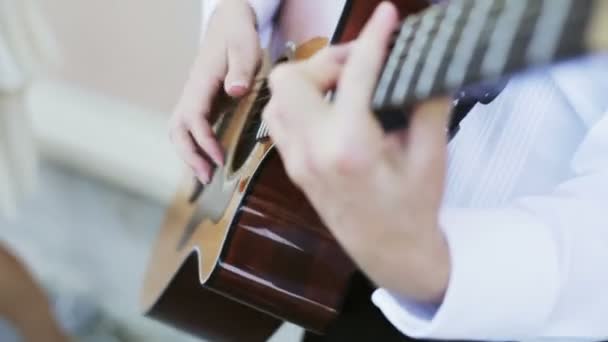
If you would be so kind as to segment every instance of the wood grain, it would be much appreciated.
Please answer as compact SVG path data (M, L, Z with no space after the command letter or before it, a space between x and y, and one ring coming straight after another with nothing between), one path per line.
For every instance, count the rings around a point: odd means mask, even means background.
M350 279L356 268L324 225L304 195L289 180L276 150L272 150L262 164L251 185L250 189L238 212L218 268L208 285L263 311L297 324L307 329L322 332L339 313Z

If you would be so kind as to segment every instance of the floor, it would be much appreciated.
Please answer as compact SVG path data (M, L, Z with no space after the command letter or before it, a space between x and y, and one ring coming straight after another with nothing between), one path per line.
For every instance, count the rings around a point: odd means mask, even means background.
M77 341L96 342L159 341L187 342L196 340L143 317L138 308L138 297L149 249L159 227L164 211L161 205L83 176L78 173L49 162L42 162L40 184L37 193L21 206L18 218L12 221L0 219L0 239L10 245L26 262L47 289L55 305L57 314L65 328L72 333ZM296 341L300 331L294 326L285 326L271 341ZM15 341L11 328L0 320L0 341Z

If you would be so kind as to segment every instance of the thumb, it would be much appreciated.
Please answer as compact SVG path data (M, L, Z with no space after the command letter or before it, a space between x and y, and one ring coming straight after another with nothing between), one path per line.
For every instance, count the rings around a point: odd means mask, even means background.
M228 44L228 71L226 76L224 85L226 93L233 97L240 97L248 93L261 59L261 50L259 40L255 32L253 32L254 37L249 38L242 36Z

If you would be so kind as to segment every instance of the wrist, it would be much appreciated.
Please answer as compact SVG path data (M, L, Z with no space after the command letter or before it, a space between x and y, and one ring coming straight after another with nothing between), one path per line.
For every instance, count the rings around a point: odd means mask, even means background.
M245 4L249 11L250 15L251 22L257 31L259 32L260 24L260 17L257 10L250 1L243 0L247 4Z
M259 16L255 7L248 0L203 0L201 27L201 37L204 37L204 33L208 30L209 26L214 19L213 18L217 16L218 11L226 10L230 12L231 15L229 15L230 21L237 22L241 25L246 24L248 20L253 27L257 29L259 24ZM238 16L235 21L234 14Z
M246 17L246 22L244 23L249 23L253 25L256 29L257 30L259 26L259 17L257 9L254 6L251 1L245 0L224 0L221 2L227 2L231 1L236 2L238 6L244 10L247 14L245 17Z
M434 304L441 304L448 286L451 270L451 261L448 242L442 231L434 224L416 231L405 229L383 231L375 230L375 235L367 235L364 239L358 234L336 230L332 231L364 271L375 281L378 286L412 299L421 303ZM377 243L370 244L370 240Z
M421 303L432 304L439 304L443 301L449 282L451 270L451 263L448 244L446 238L440 230L434 229L419 231L415 236L408 231L405 238L399 239L403 243L395 243L395 250L385 252L394 255L391 259L393 263L390 267L390 276L382 286L394 292Z
M449 283L451 268L451 263L448 243L444 234L437 228L431 231L418 241L417 246L411 250L411 253L416 253L416 255L411 257L412 269L415 273L413 276L420 277L422 282L419 293L416 297L420 300L427 303L438 304L442 302Z

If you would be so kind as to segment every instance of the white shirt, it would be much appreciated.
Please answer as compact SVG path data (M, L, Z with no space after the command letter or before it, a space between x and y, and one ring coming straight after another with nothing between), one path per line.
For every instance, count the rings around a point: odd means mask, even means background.
M430 307L395 296L383 289L377 289L371 298L392 324L405 334L416 338L439 339L547 341L558 338L562 341L596 341L608 338L608 55L574 61L514 78L500 96L491 105L475 107L463 122L461 130L449 147L448 175L440 221L450 247L452 270L446 297L440 307ZM250 0L260 18L271 18L265 9L275 10L279 1ZM264 33L271 29L270 21L259 22Z

